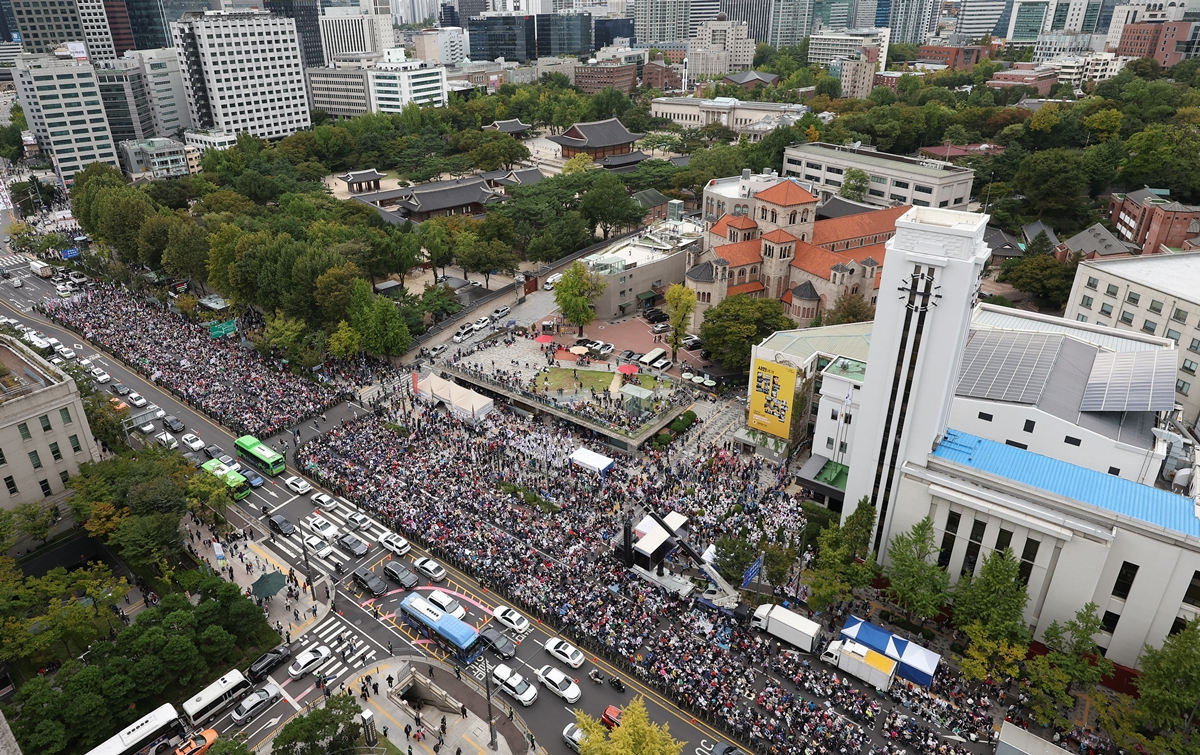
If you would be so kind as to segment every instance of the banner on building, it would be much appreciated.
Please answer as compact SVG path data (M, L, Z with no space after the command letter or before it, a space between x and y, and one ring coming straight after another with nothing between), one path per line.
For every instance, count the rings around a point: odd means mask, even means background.
M790 437L790 426L797 375L795 368L773 362L756 359L752 363L751 373L753 377L751 389L748 427L785 439Z

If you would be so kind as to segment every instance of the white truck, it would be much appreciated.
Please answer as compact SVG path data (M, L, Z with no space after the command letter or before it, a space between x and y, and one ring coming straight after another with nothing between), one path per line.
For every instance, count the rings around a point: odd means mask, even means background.
M54 274L54 270L53 266L45 262L38 260L31 260L30 264L30 268L33 273L39 277L44 278L51 278Z
M807 653L814 653L819 646L822 633L821 626L816 622L778 605L762 604L756 609L751 619L751 626L795 647Z
M894 679L897 665L896 661L885 656L858 643L848 640L838 640L831 643L821 656L821 660L874 686L881 691L886 692Z

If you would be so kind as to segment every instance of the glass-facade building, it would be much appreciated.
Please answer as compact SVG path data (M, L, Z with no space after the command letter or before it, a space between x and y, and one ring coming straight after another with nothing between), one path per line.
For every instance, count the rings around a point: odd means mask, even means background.
M579 56L593 51L592 36L592 18L589 13L579 14L540 14L536 16L537 51L539 57Z

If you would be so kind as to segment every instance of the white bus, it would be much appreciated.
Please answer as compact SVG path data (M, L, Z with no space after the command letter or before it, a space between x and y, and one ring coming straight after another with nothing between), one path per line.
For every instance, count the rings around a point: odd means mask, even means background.
M107 741L90 751L87 755L158 755L169 752L180 744L184 736L181 723L173 705L165 704L141 719L131 724Z
M662 348L655 348L639 359L639 363L644 366L649 367L655 362L665 356L668 352Z
M193 727L200 727L204 722L239 700L252 690L253 684L238 670L234 669L182 704L184 713L183 720Z

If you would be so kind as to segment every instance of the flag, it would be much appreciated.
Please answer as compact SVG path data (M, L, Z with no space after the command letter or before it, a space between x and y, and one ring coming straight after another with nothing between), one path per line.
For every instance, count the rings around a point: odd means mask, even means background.
M762 566L762 556L760 555L746 570L743 575L741 586L744 590L760 573Z

